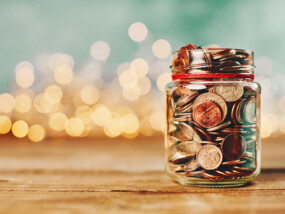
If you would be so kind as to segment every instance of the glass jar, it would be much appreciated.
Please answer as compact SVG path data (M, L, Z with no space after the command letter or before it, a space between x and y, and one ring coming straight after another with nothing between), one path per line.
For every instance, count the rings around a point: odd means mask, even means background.
M260 97L261 89L259 83L253 82L254 76L254 63L252 51L237 49L213 48L199 48L190 44L173 53L172 74L173 81L168 84L166 90L166 100L167 126L165 134L166 162L166 172L177 182L184 185L212 187L237 186L245 185L260 173Z

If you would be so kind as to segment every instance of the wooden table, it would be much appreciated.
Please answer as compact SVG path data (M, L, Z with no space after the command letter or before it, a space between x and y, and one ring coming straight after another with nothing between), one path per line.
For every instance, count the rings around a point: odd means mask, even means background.
M164 150L162 138L133 140L117 139L113 140L93 139L86 139L48 140L42 143L36 144L15 141L15 139L1 137L0 166L1 171L0 182L1 187L0 202L0 213L30 213L58 213L62 214L69 213L172 213L270 213L285 213L285 138L279 138L263 141L262 162L262 174L249 186L238 188L203 188L182 186L175 183L164 173L163 158Z

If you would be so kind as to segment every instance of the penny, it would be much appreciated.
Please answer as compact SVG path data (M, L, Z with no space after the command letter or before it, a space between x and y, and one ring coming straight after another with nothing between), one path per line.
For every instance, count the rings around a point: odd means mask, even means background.
M178 141L173 145L173 149L174 149L182 153L189 155L196 155L196 154L198 151L202 146L203 145L199 142L201 141Z
M184 166L182 165L173 165L175 166L171 166L170 169L175 172L179 172L184 171Z
M254 97L252 96L248 98L245 102L244 106L244 110L243 112L245 120L250 123L255 123L256 113L256 101Z
M177 111L182 112L180 113L184 113L192 111L193 107L193 103L189 103L187 104L182 107L177 107Z
M214 145L204 145L198 152L196 156L198 162L201 167L205 169L210 170L218 168L222 162L223 157L222 154L221 150L216 146Z
M185 46L188 50L197 49L197 46L191 43L190 43Z
M226 60L228 61L224 61L219 64L220 65L215 66L214 71L212 72L217 73L227 73L232 72L241 66L239 62L231 60Z
M223 97L226 102L233 102L241 98L243 94L244 88L243 90L243 86L239 85L217 85L215 86L214 87L214 92L222 97Z
M203 102L207 101L211 101L218 105L219 106L221 111L222 111L222 117L220 122L223 122L227 115L227 111L228 111L227 105L223 98L217 94L208 92L200 95L196 98L193 105L193 109L195 109L196 106Z
M226 127L231 124L231 121L228 121L224 123L214 127L210 128L207 129L208 132L215 131L223 128Z
M221 147L224 157L225 157L229 160L236 160L240 158L245 153L246 147L246 142L244 138L239 134L234 133L226 136L222 143Z
M173 96L175 100L180 99L178 98L183 98L193 93L194 92L193 90L188 88L188 87L177 86L173 91Z
M221 120L222 116L222 113L218 105L211 101L206 101L201 103L200 103L194 108L193 113L193 117L194 121L203 127L208 128L214 127L218 125Z
M220 60L224 58L228 58L227 57L235 55L235 50L232 49L220 50L215 51L214 49L211 50L211 49L208 50L210 50L212 51L210 53L214 61L215 60Z
M245 161L238 160L234 160L232 161L227 161L222 163L222 165L237 165L242 164L247 162Z
M204 144L208 144L217 145L219 143L208 141L202 141L199 143Z
M178 102L174 103L178 106L180 106L180 107L188 103L196 97L199 93L198 91L191 91L193 92L189 92L189 94L185 96L185 95L176 101Z
M187 124L183 122L180 122L180 123L176 125L176 129L177 128L173 133L172 131L171 135L176 137L177 138L181 141L186 141L190 140L198 142L201 141L201 140L198 134L194 131L192 127Z

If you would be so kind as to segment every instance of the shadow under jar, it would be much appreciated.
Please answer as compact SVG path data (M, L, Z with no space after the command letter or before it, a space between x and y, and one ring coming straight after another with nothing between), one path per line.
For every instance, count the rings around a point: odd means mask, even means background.
M254 69L253 52L249 50L217 48L198 48L194 45L190 44L173 53L172 74L173 81L168 84L166 90L167 127L165 137L166 159L166 171L174 180L184 185L211 187L228 187L245 185L260 173L260 85L254 82Z

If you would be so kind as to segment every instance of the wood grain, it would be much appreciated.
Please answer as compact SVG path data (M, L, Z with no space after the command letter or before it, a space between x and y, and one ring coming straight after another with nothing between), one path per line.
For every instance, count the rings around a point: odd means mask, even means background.
M162 138L131 140L116 139L112 140L93 139L65 140L51 140L38 144L32 144L7 138L1 141L0 160L0 213L107 213L222 213L285 213L285 145L284 138L278 138L264 141L262 145L262 174L250 185L238 188L209 188L187 187L174 183L164 172L163 160L164 150Z

